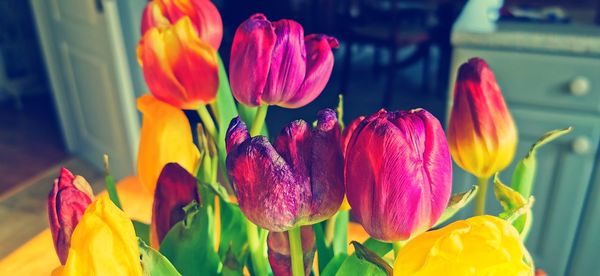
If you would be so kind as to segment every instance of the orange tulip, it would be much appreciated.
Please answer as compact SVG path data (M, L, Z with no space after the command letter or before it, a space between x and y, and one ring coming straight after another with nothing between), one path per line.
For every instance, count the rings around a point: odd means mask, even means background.
M176 22L184 16L189 16L201 40L206 42L216 49L219 49L223 34L223 26L220 14L214 4L208 0L153 0L148 2L142 16L141 27L142 34L152 27L163 27Z
M513 159L517 143L517 130L492 71L484 60L479 58L473 58L460 66L455 87L453 105L449 122L448 133L448 141L454 161L463 169L480 178L488 178L495 173L507 167Z
M148 30L139 43L137 50L138 60L143 70L144 76L151 93L158 99L181 109L195 109L200 105L212 102L216 97L219 82L218 73L218 58L216 50L209 44L201 39L197 34L189 17L182 17L177 23L164 27L155 27Z
M153 194L160 173L166 164L174 162L180 165L193 175L198 165L200 156L198 148L194 145L193 141L191 128L187 119L183 111L162 102L150 95L144 95L138 99L138 108L143 114L143 122L138 157L138 175L143 185Z

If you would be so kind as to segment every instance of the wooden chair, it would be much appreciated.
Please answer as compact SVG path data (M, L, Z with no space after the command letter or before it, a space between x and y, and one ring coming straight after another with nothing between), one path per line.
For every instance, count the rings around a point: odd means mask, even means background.
M343 67L341 93L347 92L352 60L352 46L356 44L368 44L376 47L376 53L381 49L387 49L390 54L390 60L387 66L387 78L383 101L383 106L387 107L391 102L394 89L394 74L398 69L409 66L419 61L423 60L423 74L422 87L423 91L428 91L429 64L430 46L432 41L428 26L428 21L430 14L428 9L417 4L410 4L397 0L382 1L378 0L344 0L339 10L338 30L341 37L346 44L346 48ZM413 47L412 53L398 61L398 50ZM376 54L376 68L377 64L378 54Z

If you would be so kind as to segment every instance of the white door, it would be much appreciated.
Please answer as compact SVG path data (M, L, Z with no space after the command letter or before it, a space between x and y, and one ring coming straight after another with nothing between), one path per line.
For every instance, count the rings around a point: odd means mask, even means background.
M43 50L48 74L52 87L55 103L58 111L65 142L70 152L102 168L102 155L106 153L110 155L111 171L117 178L134 173L139 127L139 119L136 112L134 94L118 14L116 0L30 0L34 12L38 33Z

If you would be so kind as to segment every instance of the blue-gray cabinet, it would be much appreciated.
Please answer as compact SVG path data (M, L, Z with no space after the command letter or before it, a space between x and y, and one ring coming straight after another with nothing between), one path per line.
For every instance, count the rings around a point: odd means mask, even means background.
M547 271L551 275L600 275L600 177L596 171L599 167L597 160L598 147L600 140L600 52L594 55L593 51L570 52L563 49L551 51L546 44L539 51L532 47L517 47L508 42L496 47L488 41L495 34L469 34L468 44L455 35L451 83L453 83L458 66L470 58L477 56L486 60L494 72L519 130L519 142L515 161L523 157L533 142L547 131L573 125L573 132L550 144L546 145L538 151L538 167L533 194L536 200L533 208L534 222L526 244L534 258L537 266ZM475 183L475 179L455 166L454 175L454 191L465 190ZM490 185L487 212L491 214L498 214L501 209L494 199L493 192ZM504 183L510 183L513 165L500 174ZM467 209L460 216L465 217L473 213ZM540 34L532 34L532 41L545 39L534 36ZM477 35L481 40L481 45L477 43ZM504 33L504 38L511 38Z

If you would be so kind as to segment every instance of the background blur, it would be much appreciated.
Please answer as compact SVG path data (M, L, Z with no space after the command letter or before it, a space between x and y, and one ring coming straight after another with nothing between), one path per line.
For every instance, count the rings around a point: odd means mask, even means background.
M519 129L520 142L516 158L521 158L533 142L546 131L571 125L575 131L559 141L540 150L540 161L535 189L534 225L527 244L537 264L551 275L597 275L600 270L600 237L600 164L597 150L600 139L600 33L599 18L600 0L507 1L493 0L454 1L448 0L261 0L215 0L224 21L224 39L219 52L227 65L232 38L237 26L253 13L262 12L270 19L291 18L300 22L307 33L326 33L340 39L340 48L334 51L336 60L329 84L320 97L308 106L293 111L271 106L267 118L268 126L274 134L287 122L300 118L311 122L319 109L337 106L338 94L344 94L345 123L361 115L368 115L383 107L392 110L424 107L445 123L454 75L457 67L471 57L478 56L486 59L496 75ZM147 91L134 54L140 36L139 20L146 0L0 0L0 260L46 227L45 197L60 166L68 166L74 173L84 175L98 191L101 186L103 152L110 154L112 171L118 179L135 173L140 118L135 106L135 98ZM476 181L455 167L455 191L463 191ZM499 213L500 207L490 203L489 213ZM502 176L507 183L512 172L510 167Z

